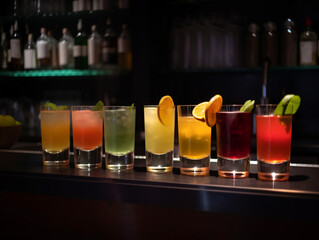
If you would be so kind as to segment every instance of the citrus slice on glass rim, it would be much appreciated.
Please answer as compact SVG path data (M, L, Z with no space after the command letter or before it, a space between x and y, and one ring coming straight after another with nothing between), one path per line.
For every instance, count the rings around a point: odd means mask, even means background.
M205 109L205 119L206 123L209 127L213 127L215 125L216 121L216 114L221 108L223 100L221 95L217 94L211 98L207 105Z
M174 104L173 100L170 95L165 95L160 99L157 110L158 117L160 122L165 125L170 125L172 121L172 117L173 117L171 113L172 112L171 109L174 108Z
M193 117L197 119L198 120L205 122L205 111L206 107L208 104L207 100L206 102L204 102L200 103L193 108L192 113Z

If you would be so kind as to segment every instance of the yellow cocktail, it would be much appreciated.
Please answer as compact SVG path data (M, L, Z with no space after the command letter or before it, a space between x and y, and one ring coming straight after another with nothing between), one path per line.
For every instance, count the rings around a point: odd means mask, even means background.
M175 108L170 109L171 115L172 120L170 125L165 125L159 121L157 114L157 106L148 106L144 108L145 126L145 146L147 151L156 154L163 154L168 152L173 151L174 145L174 128Z
M70 135L70 112L69 108L62 110L53 110L49 108L45 107L41 107L40 115L41 121L41 131L42 143L43 157L43 161L45 165L63 164L69 164L69 157Z

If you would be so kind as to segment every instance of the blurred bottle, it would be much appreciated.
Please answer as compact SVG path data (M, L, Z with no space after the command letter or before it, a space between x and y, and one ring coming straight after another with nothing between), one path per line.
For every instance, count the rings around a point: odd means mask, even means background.
M283 28L281 36L281 65L284 66L296 66L297 64L297 37L298 39L294 21L288 18L283 24Z
M272 66L277 66L278 64L278 44L277 27L273 22L269 21L270 22L265 23L263 27L264 27L263 35L262 40L262 63L265 59L269 59Z
M48 31L48 46L49 52L50 64L50 68L55 69L59 66L58 59L59 59L58 54L58 41L52 36L52 32L50 31Z
M49 40L47 35L46 34L46 30L43 26L40 30L40 35L36 42L37 61L38 67L38 68L43 69L48 69L50 66L49 46Z
M91 31L92 31L88 39L88 62L89 68L94 69L100 68L101 66L101 38L100 34L96 31L96 25L92 25L91 27Z
M2 32L1 43L1 69L5 70L8 69L8 49L9 45L6 37L6 33L4 32Z
M300 65L316 65L317 63L317 36L316 32L313 31L311 24L311 20L310 18L306 18L305 25L306 25L306 29L301 33L300 38Z
M24 52L24 69L35 69L37 68L36 53L36 49L35 44L33 41L33 36L32 34L28 34L28 40L26 44L25 43Z
M59 47L59 67L62 69L69 68L67 69L72 68L74 67L73 48L74 44L74 40L72 36L69 33L67 28L63 28L62 31L63 36L61 38L59 42L58 49Z
M18 25L17 19L14 24L14 26L13 30L14 30L12 38L10 40L11 58L11 64L12 70L21 70L22 68L22 61L21 44L21 40Z
M77 26L78 33L77 34L74 40L73 55L75 63L75 68L78 69L87 69L88 67L88 63L87 44L87 35L82 29L82 19L79 19Z
M251 23L248 28L248 31L246 37L246 48L245 61L245 65L248 67L258 67L260 64L260 53L259 55L260 49L260 29L258 25L254 23Z
M122 26L122 31L118 39L118 66L120 70L131 70L132 68L132 57L131 40L130 35L128 31L127 26L128 25L124 24Z
M10 34L8 44L8 69L12 70L12 66L11 55L11 41L10 41L13 36L13 24L10 28Z
M107 22L106 24L107 26L102 43L102 62L103 66L109 68L109 67L113 68L117 66L117 37L113 29L110 18L107 18Z

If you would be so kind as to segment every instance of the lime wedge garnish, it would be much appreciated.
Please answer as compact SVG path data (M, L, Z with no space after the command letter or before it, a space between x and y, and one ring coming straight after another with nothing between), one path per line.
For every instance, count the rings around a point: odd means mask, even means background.
M130 110L133 110L134 106L134 103L132 103L131 107L130 105Z
M44 106L53 110L57 110L57 106L53 103L49 102L46 102L44 105Z
M247 100L244 104L240 109L240 112L251 112L254 106L255 100Z
M101 111L103 109L104 105L104 104L100 99L95 106L94 105L93 111Z
M47 102L43 105L46 107L51 109L52 110L64 110L68 108L68 106L57 106L56 104L49 102Z
M300 105L301 100L300 96L296 95L294 95L290 100L287 106L285 111L285 115L295 114L297 111Z
M282 115L288 115L296 113L300 105L301 98L297 95L290 94L286 95L285 95L276 108L274 114L277 115L281 116Z

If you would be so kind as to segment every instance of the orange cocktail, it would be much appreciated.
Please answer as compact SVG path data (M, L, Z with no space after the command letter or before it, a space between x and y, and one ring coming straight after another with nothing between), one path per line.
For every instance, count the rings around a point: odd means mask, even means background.
M41 125L42 151L43 149L43 161L44 165L67 164L69 163L69 158L70 136L70 112L69 108L62 110L54 110L47 107L42 106L40 111Z

